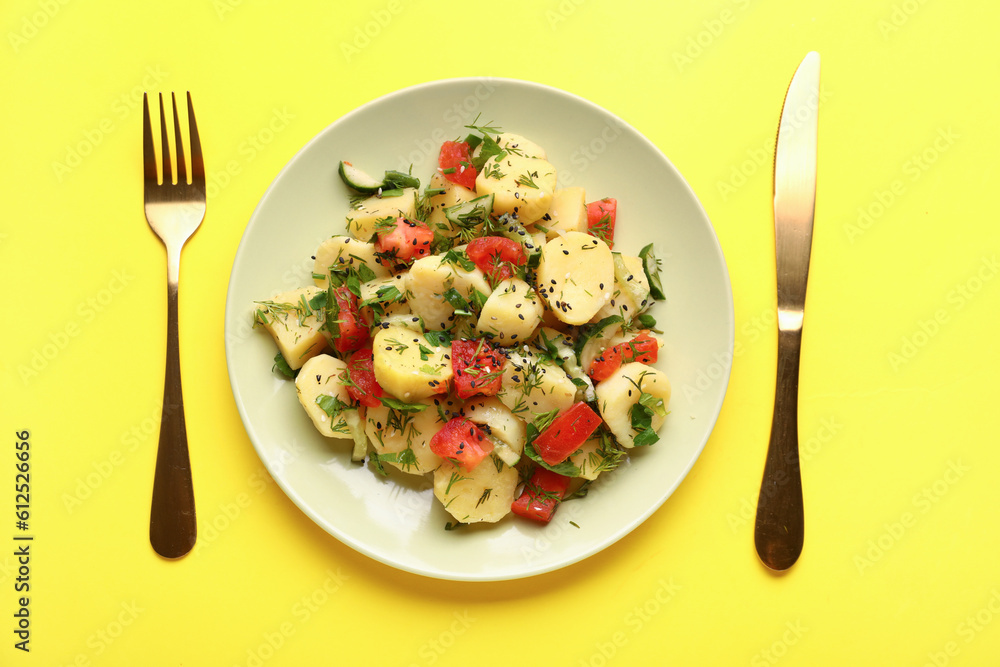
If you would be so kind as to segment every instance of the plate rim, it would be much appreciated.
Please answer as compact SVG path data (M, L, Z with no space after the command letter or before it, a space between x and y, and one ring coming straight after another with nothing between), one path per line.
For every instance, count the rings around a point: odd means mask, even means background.
M690 473L702 454L717 425L728 390L732 372L735 341L735 314L731 276L715 227L690 184L665 153L640 130L610 110L582 96L547 84L520 78L470 76L428 80L394 90L369 100L336 118L301 145L276 174L260 197L247 221L232 261L224 311L224 343L230 388L243 427L258 459L281 490L310 520L344 545L392 569L440 580L482 582L514 580L536 576L569 567L611 547L637 528L664 505ZM276 470L262 453L258 434L249 414L238 383L232 361L230 312L233 306L235 277L245 247L262 209L296 163L338 126L374 107L417 92L447 86L472 86L484 83L528 88L542 94L554 94L613 118L618 124L634 131L636 137L657 155L673 173L710 232L711 249L718 262L725 289L726 348L723 352L727 359L720 377L718 395L709 410L711 422L672 484L662 490L662 499L646 508L631 521L621 525L592 547L568 557L537 567L498 575L448 572L441 568L422 567L388 559L364 542L338 529L321 517L286 478Z

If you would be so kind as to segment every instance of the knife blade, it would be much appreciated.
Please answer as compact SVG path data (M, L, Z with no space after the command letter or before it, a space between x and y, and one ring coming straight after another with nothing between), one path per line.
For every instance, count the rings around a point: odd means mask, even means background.
M785 571L795 563L802 551L804 539L804 514L798 446L797 413L801 339L815 208L820 60L819 53L809 52L799 65L787 91L782 110L775 150L773 196L775 231L778 331L778 353L775 398L768 449L758 502L755 525L755 547L762 563L774 571Z

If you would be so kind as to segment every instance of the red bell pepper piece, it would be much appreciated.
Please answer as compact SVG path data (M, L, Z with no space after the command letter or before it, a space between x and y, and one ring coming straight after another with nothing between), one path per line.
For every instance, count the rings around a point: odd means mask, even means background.
M373 352L371 346L355 351L349 358L347 364L348 375L350 382L347 387L347 391L355 401L367 407L377 407L381 404L378 398L384 395L384 391L378 383L373 370Z
M414 260L430 254L434 235L432 230L423 222L410 220L403 216L399 216L388 225L382 226L376 232L378 237L375 245L377 256L387 265L393 267L405 266L411 264Z
M613 248L613 242L616 218L617 202L615 198L606 198L587 204L588 230L590 234L603 240L609 247Z
M548 427L535 438L533 447L543 461L552 466L559 464L580 448L601 423L601 417L594 412L587 403L581 401L576 403L565 412L557 417Z
M635 339L617 345L604 351L592 364L588 375L596 382L602 381L611 375L624 363L637 362L648 364L655 363L658 357L659 343L645 330L638 334Z
M467 244L466 253L470 260L488 277L491 284L495 286L498 282L513 277L515 273L515 267L525 265L527 261L527 256L522 245L514 240L505 237L487 236L474 239Z
M542 467L538 467L524 486L522 493L511 505L512 512L520 516L545 523L549 522L556 508L563 498L571 478L553 472Z
M465 187L474 190L477 176L477 171L472 165L469 146L467 142L445 141L441 146L438 163L442 175L449 181Z
M431 451L444 459L450 460L469 472L474 468L493 450L494 446L478 426L464 417L455 417L447 422L431 439L429 443Z
M486 396L496 395L501 387L502 373L506 358L484 339L471 340L455 339L451 346L451 360L455 391L459 398L466 399L478 394Z

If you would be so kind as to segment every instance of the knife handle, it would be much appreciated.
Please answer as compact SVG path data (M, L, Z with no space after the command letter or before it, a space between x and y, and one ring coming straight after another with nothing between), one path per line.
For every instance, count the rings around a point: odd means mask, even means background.
M779 328L777 376L774 409L768 450L758 502L755 527L755 546L761 561L771 570L784 571L794 564L802 551L804 534L804 516L798 445L797 415L801 329L801 325L788 329Z

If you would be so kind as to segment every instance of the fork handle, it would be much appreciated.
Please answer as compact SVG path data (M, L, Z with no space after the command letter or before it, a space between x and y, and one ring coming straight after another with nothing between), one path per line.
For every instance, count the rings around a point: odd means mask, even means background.
M168 260L168 318L166 364L161 425L155 469L150 520L150 542L156 552L165 558L179 558L187 554L194 546L197 530L193 488L183 404L179 350L178 321L178 287L176 263Z
M802 551L804 534L804 514L798 445L797 410L801 340L801 327L791 329L779 329L776 391L770 438L757 508L755 528L755 547L762 562L771 570L784 571L794 564Z

